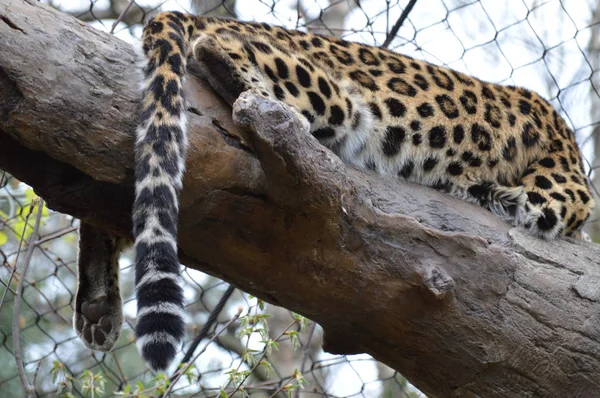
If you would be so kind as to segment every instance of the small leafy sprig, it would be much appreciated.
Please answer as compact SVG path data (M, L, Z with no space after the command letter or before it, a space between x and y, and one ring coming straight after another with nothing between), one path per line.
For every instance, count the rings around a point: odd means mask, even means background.
M170 381L167 375L163 373L159 373L149 381L154 384L151 386L147 386L139 380L135 385L135 389L131 384L124 385L123 391L117 392L114 395L132 398L148 398L162 395L167 391L170 385Z
M269 336L269 329L268 320L272 315L260 312L264 310L264 301L257 299L258 303L254 308L254 312L246 315L240 318L241 326L237 336L241 338L246 338L246 346L242 358L238 367L227 372L229 376L229 380L226 386L221 388L218 397L223 398L230 398L239 391L245 397L249 396L245 389L244 384L252 374L259 366L263 366L268 374L272 369L272 365L266 358L274 350L278 351L280 342L287 338L292 344L294 350L298 349L301 345L300 338L300 332L306 329L308 322L306 318L300 315L294 313L294 321L276 338L272 340ZM303 387L307 382L297 368L289 382L282 385L272 396L274 396L281 391L287 391L291 398L295 389ZM263 345L263 350L250 349L249 345L251 336L257 332ZM241 369L243 362L252 367L251 370ZM235 387L231 393L226 392L231 384ZM292 330L295 325L299 325L299 331ZM292 383L295 379L296 383Z
M53 366L50 371L53 383L57 384L57 395L66 398L75 398L72 392L75 385L79 386L84 396L93 398L104 393L105 384L106 380L103 374L99 372L95 373L88 370L84 370L83 374L77 378L74 377L64 364L58 361L53 361Z

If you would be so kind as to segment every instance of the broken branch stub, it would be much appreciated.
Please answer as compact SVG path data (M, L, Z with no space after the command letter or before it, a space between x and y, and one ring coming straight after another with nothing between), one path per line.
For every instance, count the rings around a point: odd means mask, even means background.
M310 202L311 206L327 206L326 212L330 212L332 208L341 208L340 198L351 189L352 183L348 181L343 163L328 150L321 145L309 132L309 125L306 119L284 103L267 99L250 91L245 91L233 104L233 120L239 125L246 128L244 136L252 145L264 171L270 182L269 192L281 207L296 208Z

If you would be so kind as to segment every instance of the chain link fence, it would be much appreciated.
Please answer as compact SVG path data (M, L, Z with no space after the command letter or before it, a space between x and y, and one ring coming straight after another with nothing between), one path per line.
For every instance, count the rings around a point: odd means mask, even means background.
M73 304L76 286L77 219L43 208L30 187L0 171L0 279L2 286L0 305L0 387L0 396L21 396L26 394L17 370L20 360L38 396L158 396L167 390L174 395L206 397L228 396L277 397L414 397L423 396L400 375L367 355L333 356L321 351L322 330L315 324L284 309L265 304L237 290L218 317L213 333L199 345L200 357L177 383L167 384L165 377L148 372L136 351L132 327L136 315L130 250L120 259L125 321L120 339L112 353L95 353L84 347L72 329ZM600 62L600 6L597 1L519 0L500 2L493 0L370 0L210 0L172 1L136 0L46 0L47 4L135 45L145 21L162 9L266 22L390 48L407 55L444 65L489 81L524 86L539 92L552 103L575 131L585 157L595 194L597 184L595 153L600 153L600 137L596 131L600 120L597 70ZM206 322L229 285L192 269L183 271L191 340ZM600 240L600 226L595 215L587 228L594 240ZM19 311L13 316L16 290L20 281L24 287ZM21 353L15 344L13 330L19 329ZM30 265L25 277L22 271L25 264ZM39 231L34 227L39 217Z

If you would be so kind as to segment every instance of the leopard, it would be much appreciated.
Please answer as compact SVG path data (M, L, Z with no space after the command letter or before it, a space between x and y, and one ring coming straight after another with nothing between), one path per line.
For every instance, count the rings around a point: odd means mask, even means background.
M551 104L533 91L515 86L494 84L460 72L382 48L263 23L199 16L177 12L161 12L150 20L143 30L142 49L145 55L142 97L135 143L135 198L132 215L135 256L135 286L138 308L135 332L139 352L151 369L164 370L170 365L184 336L185 318L177 252L177 223L187 144L185 99L182 93L188 62L195 61L203 79L230 105L246 91L273 101L281 101L309 123L311 135L349 166L368 173L428 186L484 208L534 236L547 240L564 237L588 240L582 229L595 205L574 132ZM119 317L109 314L108 293L102 293L100 303L85 297L80 333L86 336L89 347L105 350L116 339ZM107 261L107 269L115 269L114 261ZM119 246L105 239L105 247ZM105 283L99 291L114 288Z

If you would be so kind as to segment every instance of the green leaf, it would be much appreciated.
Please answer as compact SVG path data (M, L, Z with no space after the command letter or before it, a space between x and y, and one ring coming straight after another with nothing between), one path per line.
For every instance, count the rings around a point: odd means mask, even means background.
M300 337L299 336L299 332L295 331L290 331L288 334L293 346L293 349L296 350L301 347Z

